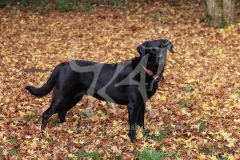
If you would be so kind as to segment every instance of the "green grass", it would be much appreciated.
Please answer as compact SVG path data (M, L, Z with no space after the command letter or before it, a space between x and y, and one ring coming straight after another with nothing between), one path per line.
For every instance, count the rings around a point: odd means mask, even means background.
M202 153L206 154L207 155L215 156L217 160L226 160L229 158L222 156L224 155L218 152L220 151L218 145L216 144L218 143L214 144L210 146L206 147L207 146L201 147L200 146L199 152Z
M8 149L8 154L12 156L20 154L19 153L19 151L15 149L10 149L9 151Z
M149 138L159 143L160 143L162 139L166 137L167 134L171 134L172 133L171 128L171 126L168 126L163 129L164 130L159 131L159 134L157 135L149 135L149 131L147 130L143 130L143 135L147 137L148 138Z
M165 153L160 151L152 150L143 150L142 153L141 153L139 158L141 159L139 160L158 160L156 159L160 160L164 158Z
M179 102L177 103L180 104L182 107L187 108L190 106L191 106L191 100L187 99L186 100L182 100Z
M207 126L208 125L207 122L202 121L199 126L199 132L203 132L204 130Z
M223 156L222 154L217 154L219 155L216 155L217 160L228 160L228 158Z
M14 138L9 139L9 142L12 144L16 144L18 140L17 137L12 137Z
M75 160L72 158L67 157L62 160Z
M219 153L220 154L215 154L218 152L219 148L218 149L217 145L213 145L213 146L206 148L208 147L204 147L198 150L200 151L200 152L205 154L208 155L215 156L217 160L227 160L228 158L223 156L223 154Z
M94 116L94 112L90 111L85 111L87 112L80 112L80 119L82 120L86 120Z
M51 123L56 127L60 125L60 123L58 119L51 119Z
M236 0L236 5L240 6L240 0Z
M143 0L37 0L39 1L33 0L7 0L5 1L0 1L0 6L1 8L5 8L9 10L15 6L19 9L26 9L37 12L41 14L45 14L52 10L57 10L61 12L73 11L75 12L82 11L88 11L92 12L94 6L97 6L102 4L107 5L111 7L126 6L131 2L136 2L141 4Z
M147 130L143 130L143 136L144 136L150 139L157 141L159 143L164 137L165 139L165 132L164 134L161 130L158 135L154 135L154 136L149 134L149 131Z
M101 155L96 151L90 152L86 152L82 149L80 150L74 154L75 157L79 159L82 158L86 158L94 160L99 160Z
M0 149L0 158L4 157L3 156L3 149Z
M24 115L24 119L27 121L30 121L34 119L37 119L38 117L38 115L35 115L29 114L25 116Z
M185 90L186 93L191 93L193 91L192 87L188 86L190 87L186 87Z
M173 154L165 152L166 151L159 150L153 149L155 150L148 149L144 149L144 150L140 152L141 151L134 150L134 155L140 160L163 160L164 158L175 159L179 158L180 156L180 154L178 153Z
M55 141L54 138L50 137L52 138L48 138L47 141L51 143L53 143Z
M213 153L212 149L204 147L205 148L202 148L199 150L200 152L205 154L208 155L212 155Z

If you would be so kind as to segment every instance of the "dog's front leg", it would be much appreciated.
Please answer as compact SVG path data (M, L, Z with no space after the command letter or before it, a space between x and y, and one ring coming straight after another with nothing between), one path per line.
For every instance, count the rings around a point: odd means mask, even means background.
M129 121L129 126L130 124L129 130L129 134L128 134L132 142L132 143L136 142L136 129L138 117L140 105L138 105L135 103L130 102L127 107L128 107Z
M139 126L144 128L144 121L145 107L145 103L142 103L142 105L140 107L138 118L137 123Z

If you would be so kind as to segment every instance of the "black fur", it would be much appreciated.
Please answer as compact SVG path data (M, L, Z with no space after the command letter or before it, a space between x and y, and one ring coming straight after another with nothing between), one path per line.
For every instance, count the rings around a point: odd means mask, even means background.
M95 62L79 60L61 63L53 71L47 82L42 87L38 88L31 86L27 86L26 89L32 94L38 97L46 96L53 88L52 101L50 107L42 114L42 124L41 129L44 130L48 120L53 114L58 113L61 123L66 122L65 118L66 114L76 103L80 101L83 95L91 95L101 100L105 100L119 104L127 105L129 117L129 136L132 142L136 142L136 125L144 126L144 122L145 102L156 92L158 85L158 80L156 80L150 75L148 75L142 66L144 66L152 71L156 76L162 76L164 65L162 69L159 69L161 58L161 53L162 49L166 48L173 53L172 47L173 47L172 43L168 40L160 39L161 40L149 41L137 47L140 57L136 57L132 59L118 63L110 64L104 64Z

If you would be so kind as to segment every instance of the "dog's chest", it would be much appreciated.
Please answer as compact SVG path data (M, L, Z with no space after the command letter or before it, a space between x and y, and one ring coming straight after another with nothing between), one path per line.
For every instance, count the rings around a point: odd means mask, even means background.
M149 99L151 97L155 94L158 87L158 82L157 81L153 81L153 82L148 84L147 86L146 84L146 91Z

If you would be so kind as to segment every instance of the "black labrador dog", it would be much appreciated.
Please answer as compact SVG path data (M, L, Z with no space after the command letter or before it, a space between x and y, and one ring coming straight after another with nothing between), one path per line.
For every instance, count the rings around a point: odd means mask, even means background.
M110 64L106 64L88 61L78 60L74 60L62 63L56 66L47 82L42 87L38 88L31 86L24 87L32 94L38 97L46 96L53 89L51 106L42 114L42 122L41 129L44 130L48 120L53 114L58 113L61 123L66 122L65 118L66 114L76 103L80 101L83 95L90 95L101 100L109 101L118 104L127 105L128 111L130 129L129 127L129 136L132 142L136 142L136 125L144 126L144 122L145 102L153 95L154 95L158 87L158 83L163 77L163 70L166 63L166 54L168 49L171 53L175 53L172 49L173 45L170 41L163 39L158 40L148 41L137 47L137 51L139 52L140 56L118 63Z

